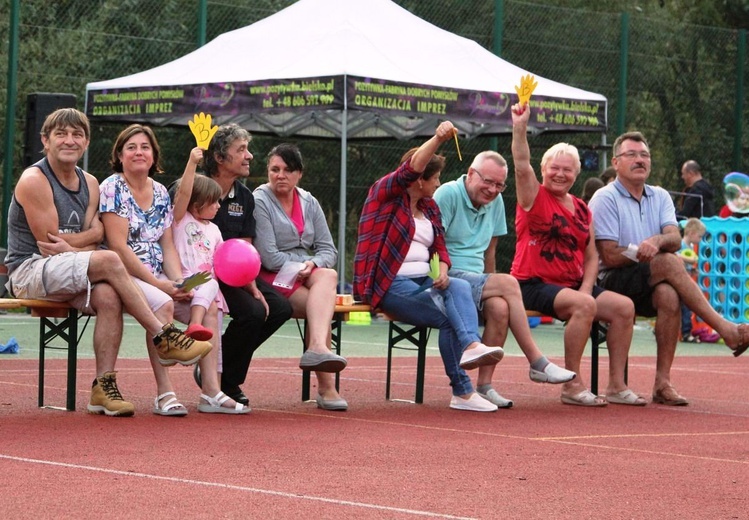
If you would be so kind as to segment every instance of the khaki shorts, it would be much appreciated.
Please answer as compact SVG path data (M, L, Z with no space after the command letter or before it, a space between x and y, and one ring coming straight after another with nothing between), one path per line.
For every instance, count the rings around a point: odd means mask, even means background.
M9 275L8 289L15 298L38 299L68 303L75 308L83 312L92 313L91 309L86 307L89 298L91 285L87 275L92 251L85 252L68 252L46 257L35 255L25 261Z

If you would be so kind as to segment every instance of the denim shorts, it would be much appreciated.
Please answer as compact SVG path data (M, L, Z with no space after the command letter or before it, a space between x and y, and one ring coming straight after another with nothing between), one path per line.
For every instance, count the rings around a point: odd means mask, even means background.
M485 284L486 284L490 274L482 273L475 273L463 271L456 269L450 269L448 273L450 277L466 280L470 284L471 288L472 298L478 311L483 311L483 305L482 296ZM481 315L479 312L479 317L481 320Z

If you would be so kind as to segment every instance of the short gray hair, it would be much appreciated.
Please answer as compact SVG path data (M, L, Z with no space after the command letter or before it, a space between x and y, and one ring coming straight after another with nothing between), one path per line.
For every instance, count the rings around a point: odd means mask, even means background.
M219 127L210 143L208 148L204 156L204 166L206 174L211 177L215 176L218 170L218 159L225 160L230 146L238 139L246 140L248 144L251 140L251 136L249 132L233 122Z

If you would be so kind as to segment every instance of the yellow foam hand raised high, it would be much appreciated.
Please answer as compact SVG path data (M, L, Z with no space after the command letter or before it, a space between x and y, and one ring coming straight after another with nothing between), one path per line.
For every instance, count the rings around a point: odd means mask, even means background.
M429 263L430 265L429 277L435 280L439 277L440 273L440 262L439 255L435 252L432 257Z
M200 114L195 114L193 120L188 120L188 125L196 140L197 146L205 150L207 150L211 140L218 129L218 126L212 126L212 118L210 114L205 114L201 112Z
M538 84L533 75L527 74L525 77L521 76L520 86L515 86L515 89L518 95L519 100L519 104L522 106L528 103L533 92Z

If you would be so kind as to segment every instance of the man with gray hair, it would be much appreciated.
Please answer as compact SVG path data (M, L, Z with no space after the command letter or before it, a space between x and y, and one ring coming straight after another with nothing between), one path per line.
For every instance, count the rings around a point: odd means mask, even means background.
M490 345L505 345L508 325L520 347L530 363L530 379L535 382L562 383L572 380L577 374L549 362L539 349L531 334L518 282L509 274L496 273L495 255L498 237L507 233L505 210L501 194L506 189L507 163L501 155L493 151L485 151L478 154L465 174L458 179L441 185L433 196L439 206L446 234L445 238L452 265L448 276L466 279L472 286L475 304L484 321L483 343ZM480 395L501 408L510 408L514 402L504 398L493 388L491 382L496 364L479 367L476 389Z
M232 287L219 280L220 287L229 307L229 312L232 318L222 337L222 363L221 390L233 400L248 406L250 401L239 386L244 383L254 351L291 317L292 311L290 303L267 283L259 278L244 287ZM248 147L252 136L237 124L227 124L219 127L204 155L205 173L219 184L222 191L219 210L213 221L219 228L224 240L243 239L252 242L256 235L254 212L255 203L251 191L242 181L248 177L253 156Z

